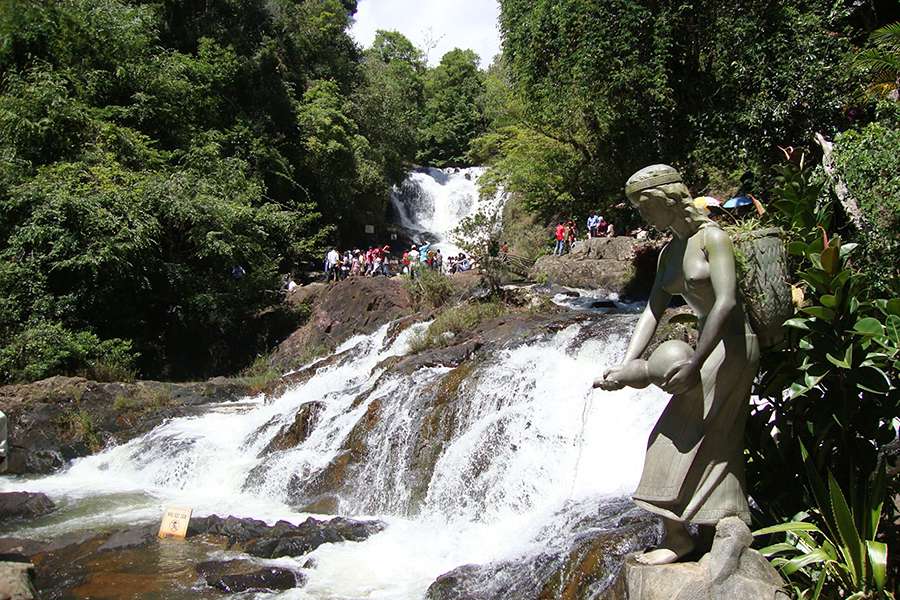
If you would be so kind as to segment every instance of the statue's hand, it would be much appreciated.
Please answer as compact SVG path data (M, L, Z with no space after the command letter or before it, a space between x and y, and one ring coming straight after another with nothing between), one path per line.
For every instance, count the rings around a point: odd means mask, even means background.
M626 385L618 381L615 376L617 372L619 372L623 369L623 365L619 365L607 369L600 378L595 379L593 386L595 388L599 388L606 391L615 391L624 388Z
M700 384L700 369L694 365L691 361L686 361L673 365L666 374L665 381L660 387L665 391L674 395L680 394L688 391Z

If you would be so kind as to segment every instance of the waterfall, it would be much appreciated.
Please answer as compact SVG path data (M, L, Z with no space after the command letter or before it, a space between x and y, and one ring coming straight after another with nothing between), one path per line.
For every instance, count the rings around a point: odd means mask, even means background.
M190 505L196 515L223 514L299 522L307 515L297 511L298 501L319 488L337 496L341 515L378 517L389 524L385 531L361 543L325 544L313 552L318 566L308 572L308 584L278 597L418 599L438 576L461 565L523 560L564 544L567 532L606 501L610 520L629 503L619 500L637 485L647 435L667 397L655 388L609 392L591 390L592 378L622 357L635 314L604 315L601 325L590 321L470 359L465 367L403 365L411 337L428 323L415 324L393 338L389 326L345 342L331 359L309 366L313 375L275 399L251 398L212 406L204 415L172 419L136 440L74 462L65 472L37 479L0 481L0 490L44 491L60 503L59 516L50 522L16 531L17 536L49 537L69 530L158 519L162 505ZM310 436L294 448L266 453L266 446L311 401L323 407ZM350 456L348 466L333 478L333 465ZM305 557L279 559L299 567Z
M463 219L479 212L489 215L500 215L506 195L501 192L490 198L481 198L478 181L485 171L485 167L452 168L440 169L429 167L411 171L401 185L394 188L391 194L391 203L395 220L415 242L420 243L426 240L433 242L446 254L458 252L459 248L453 243L453 231Z

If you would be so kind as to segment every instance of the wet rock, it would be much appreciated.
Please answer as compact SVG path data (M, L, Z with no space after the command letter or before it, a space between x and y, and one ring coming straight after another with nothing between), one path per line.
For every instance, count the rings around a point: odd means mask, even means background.
M25 519L29 519L41 516L54 511L56 506L44 493L17 492L10 492L8 493L0 493L0 520L5 521L18 518Z
M747 526L737 517L728 517L718 522L712 549L698 561L654 566L643 565L631 559L627 563L625 575L628 600L716 600L726 598L730 600L756 600L765 598L774 599L784 585L783 580L763 556L750 548L753 538Z
M0 562L0 597L4 600L31 600L37 596L33 585L33 568L30 563L16 562Z
M279 432L261 452L260 457L275 451L290 449L297 446L308 438L312 432L325 408L325 402L314 401L302 404L297 411L294 421Z
M228 575L217 578L207 578L207 584L224 592L232 592L278 590L290 589L298 586L298 575L287 569L275 567L266 567L247 573Z
M210 586L225 592L284 590L300 586L305 583L305 575L288 569L277 567L263 567L256 563L243 559L236 559L223 561L205 561L195 566L195 570L206 582Z
M249 393L249 387L241 380L218 378L204 382L178 383L143 381L128 383L91 381L83 378L57 376L28 384L0 386L0 408L9 418L9 457L8 470L10 474L51 473L65 466L68 461L94 453L113 443L123 443L150 430L166 419L178 416L199 414L206 404L235 400Z
M369 278L353 278L329 285L327 290L320 290L309 321L278 346L270 358L270 363L273 367L284 370L294 369L307 362L312 352L318 349L333 348L353 335L371 333L384 324L409 314L412 310L412 302L400 278L373 277Z
M294 525L286 521L279 521L271 526L260 520L230 516L224 518L214 515L208 517L192 518L188 530L189 537L201 534L213 534L227 537L229 547L238 546L248 554L263 558L276 558L282 556L299 556L307 553L325 543L348 541L361 541L382 530L386 526L381 521L361 521L339 517L328 520L318 520L311 517L299 525Z
M251 541L243 546L244 551L250 555L265 558L276 558L284 556L300 556L308 553L323 544L347 541L362 541L384 529L384 524L376 521L359 521L339 517L326 521L320 521L311 517L299 525L276 536L262 537Z
M639 510L627 499L615 499L601 502L598 510L590 511L570 524L568 530L549 533L554 537L544 552L524 558L481 565L464 565L442 575L431 584L425 597L429 600L542 600L546 599L577 600L592 598L599 600L625 600L624 587L616 575L622 570L627 554L655 542L659 534L656 520L647 513Z
M154 524L132 528L114 533L98 548L98 552L107 551L117 551L144 546L154 541L159 528Z

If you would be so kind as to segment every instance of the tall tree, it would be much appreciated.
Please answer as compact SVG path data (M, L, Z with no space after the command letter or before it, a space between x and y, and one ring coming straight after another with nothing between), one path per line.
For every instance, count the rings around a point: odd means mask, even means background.
M425 86L426 99L420 129L420 147L418 159L421 163L439 166L465 164L470 142L486 129L482 106L482 99L484 92L484 75L478 68L479 58L475 51L454 49L444 55L439 65L428 73Z

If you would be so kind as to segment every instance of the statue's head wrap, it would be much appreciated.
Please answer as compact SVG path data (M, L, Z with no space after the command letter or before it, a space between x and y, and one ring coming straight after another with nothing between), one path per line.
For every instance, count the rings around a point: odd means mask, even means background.
M683 183L681 175L677 170L670 166L662 164L656 164L644 168L638 171L631 176L626 183L625 188L626 195L630 195L648 189L674 183Z

